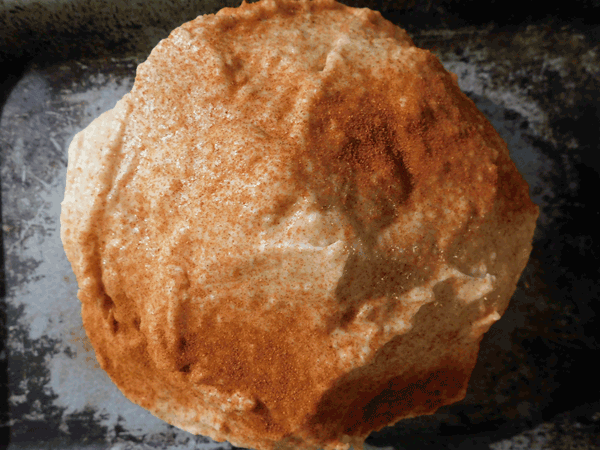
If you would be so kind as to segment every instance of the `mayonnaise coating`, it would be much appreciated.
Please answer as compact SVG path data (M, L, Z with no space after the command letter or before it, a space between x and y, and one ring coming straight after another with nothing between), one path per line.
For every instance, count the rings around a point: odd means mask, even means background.
M344 450L361 443L370 432L407 417L429 413L464 397L482 336L504 312L529 255L538 209L529 199L528 187L510 159L506 145L433 54L416 48L406 33L371 10L346 7L331 0L264 0L195 19L170 33L139 68L132 91L75 137L69 149L67 184L61 218L62 241L78 281L84 324L101 366L128 398L170 423L191 432L262 450L285 448Z

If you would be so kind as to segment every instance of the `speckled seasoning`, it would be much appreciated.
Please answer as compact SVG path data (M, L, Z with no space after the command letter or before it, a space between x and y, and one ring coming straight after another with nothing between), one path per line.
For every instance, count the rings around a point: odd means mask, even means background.
M462 448L564 448L565 444L597 449L599 409L590 386L593 373L584 368L596 346L589 329L594 318L595 279L586 267L594 267L591 240L596 224L594 204L584 193L593 191L596 167L588 155L598 144L596 108L599 89L597 51L587 31L535 25L508 31L488 27L422 32L412 29L411 35L419 47L433 48L447 69L457 74L459 85L475 102L506 141L514 161L531 186L531 196L542 209L532 258L506 314L487 333L464 401L438 411L435 415L406 420L369 436L369 443L396 448L437 448L441 443ZM81 327L74 277L59 246L58 216L66 165L66 146L74 135L131 89L135 67L141 61L117 55L113 58L32 67L16 86L3 106L0 122L3 240L5 253L8 353L0 353L0 361L8 365L10 413L11 448L110 448L121 449L229 447L170 427L124 399L102 372Z
M61 213L61 237L78 281L83 321L101 366L128 398L170 423L191 432L262 450L278 448L348 449L351 444L360 447L368 434L405 418L434 413L439 407L463 399L481 338L505 310L529 255L539 208L529 200L529 188L510 159L506 145L433 54L416 48L406 33L369 9L354 9L329 0L309 2L265 1L197 18L172 32L137 70L132 91L75 137L70 145L66 190Z

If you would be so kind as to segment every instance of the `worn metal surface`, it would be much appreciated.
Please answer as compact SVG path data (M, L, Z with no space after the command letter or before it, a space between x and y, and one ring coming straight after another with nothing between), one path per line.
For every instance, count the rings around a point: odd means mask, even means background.
M380 447L409 448L511 449L526 448L600 448L600 392L591 362L597 356L599 248L594 239L600 228L600 214L594 191L600 180L598 154L600 147L600 49L597 29L581 23L566 24L551 20L532 25L502 26L492 23L473 26L419 26L390 10L389 17L409 29L418 45L435 51L447 69L458 74L460 87L474 100L506 141L519 168L529 182L533 199L542 208L532 256L507 313L486 335L465 401L441 409L436 415L407 420L372 435L367 442ZM6 386L0 397L9 407L8 416L0 419L11 449L32 448L80 449L231 448L171 427L125 399L98 366L82 327L75 280L59 239L59 213L64 187L68 144L72 137L131 88L137 64L145 58L145 53L123 54L103 46L97 58L46 58L5 80L0 125L4 308L6 319L0 321L0 340L6 333L6 350L0 350L0 372L4 371ZM159 31L140 47L156 41Z

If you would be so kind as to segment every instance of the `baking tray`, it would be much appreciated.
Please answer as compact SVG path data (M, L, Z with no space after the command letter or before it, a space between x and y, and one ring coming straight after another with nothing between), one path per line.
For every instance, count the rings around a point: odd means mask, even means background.
M523 10L517 2L439 1L393 3L349 2L353 6L369 6L382 11L387 18L407 29L417 44L437 54L446 68L458 75L460 86L499 130L541 211L532 254L507 313L486 333L465 400L428 416L407 420L370 435L368 445L398 449L523 449L600 448L600 391L595 363L599 360L599 245L600 214L595 190L600 184L600 29L592 21L600 12L600 2L572 2ZM177 430L128 401L99 368L82 326L76 283L59 238L59 211L64 189L68 145L73 136L123 96L132 86L136 67L170 30L202 13L214 13L223 6L237 6L237 2L167 1L128 2L106 1L4 1L0 3L0 117L2 244L0 339L0 444L12 449L228 449L233 446Z

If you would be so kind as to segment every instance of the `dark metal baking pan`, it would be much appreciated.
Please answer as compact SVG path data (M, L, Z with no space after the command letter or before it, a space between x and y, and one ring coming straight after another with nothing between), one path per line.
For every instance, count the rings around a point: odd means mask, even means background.
M600 252L597 239L600 217L596 190L600 183L600 29L593 18L600 17L600 1L574 1L552 6L541 2L491 2L430 0L423 2L351 2L351 6L370 6L409 31L417 45L432 50L458 78L461 86L504 137L518 166L530 184L532 198L542 208L531 257L507 312L486 334L465 400L428 416L407 420L370 435L369 445L399 449L522 449L600 448L600 391L595 364L599 356L598 332ZM59 213L67 161L66 149L72 137L131 88L137 63L143 61L153 46L176 26L203 13L212 13L224 6L237 6L237 2L182 1L51 1L3 0L0 4L0 116L2 247L0 334L0 443L15 449L161 449L230 448L229 443L218 444L171 427L125 399L98 367L82 327L74 278L59 239Z

